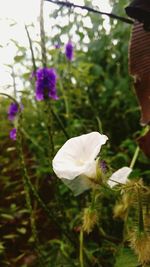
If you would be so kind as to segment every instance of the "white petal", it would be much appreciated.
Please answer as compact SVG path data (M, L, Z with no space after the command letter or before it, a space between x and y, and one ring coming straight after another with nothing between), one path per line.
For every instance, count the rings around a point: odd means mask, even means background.
M71 180L75 178L81 174L85 173L88 168L89 170L89 166L85 165L86 164L82 165L78 164L78 162L75 162L73 159L72 161L64 158L64 159L57 161L57 158L54 158L53 163L53 169L56 174L59 178L63 178Z
M82 174L84 174L90 177L96 174L96 166L95 159L98 154L100 150L102 145L106 143L107 139L108 139L107 136L101 134L97 132L93 132L91 133L72 138L67 141L57 153L52 162L53 168L54 171L59 178L63 178L71 180L78 176Z
M119 183L124 184L128 181L128 177L129 175L132 171L132 169L128 167L123 167L121 168L112 174L113 175L109 178L108 183L111 188L118 184Z
M100 151L102 145L105 144L108 139L109 138L105 135L101 135L99 132L93 132L88 134L82 135L79 137L77 138L80 138L80 143L82 150L82 155L85 160L94 160Z

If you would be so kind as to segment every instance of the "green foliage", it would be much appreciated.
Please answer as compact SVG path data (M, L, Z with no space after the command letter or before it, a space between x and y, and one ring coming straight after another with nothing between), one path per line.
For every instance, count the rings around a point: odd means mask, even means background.
M36 248L33 232L33 219L30 223L30 213L26 206L25 197L25 189L23 185L23 174L16 143L9 139L9 132L14 125L7 118L7 112L10 101L4 97L0 96L0 112L1 116L0 133L0 148L1 152L0 159L1 170L0 185L1 189L0 202L0 233L1 237L0 248L0 258L1 266L22 267L34 266L51 267L79 267L79 234L82 223L82 209L90 204L91 195L89 191L75 198L72 193L54 174L52 170L48 129L49 120L53 131L54 153L58 150L67 139L64 129L70 137L93 131L100 131L109 136L109 144L102 150L101 157L115 170L123 166L129 166L136 147L136 136L141 130L139 123L140 114L137 101L132 87L132 81L128 73L128 45L131 27L119 21L110 20L110 32L104 28L104 19L96 14L81 15L75 10L66 11L66 8L59 8L52 16L57 23L52 27L57 30L54 37L46 36L47 57L48 67L55 67L58 75L57 86L59 100L51 102L53 113L52 119L44 102L35 102L35 79L30 77L33 71L33 63L29 53L29 48L20 46L13 40L18 50L17 54L14 58L15 66L23 69L22 74L15 72L16 78L23 82L17 93L21 97L24 108L22 115L22 124L21 133L23 137L23 151L26 168L31 182L48 208L46 212L30 187L32 209L39 242ZM83 247L85 267L125 267L137 267L137 260L127 248L118 257L118 246L123 240L123 222L113 218L113 208L119 192L105 194L107 189L99 191L100 197L98 204L100 222L89 235L85 234L85 243ZM64 44L61 37L66 34L71 38L71 31L76 26L75 33L79 41L75 45L75 56L73 62L67 63L64 53ZM136 176L142 174L146 180L149 176L149 161L142 153L136 163ZM40 42L33 39L32 43L35 54L36 67L42 67ZM117 1L112 12L124 16L123 9L125 1ZM60 16L67 19L66 26L60 26ZM85 25L85 17L91 20L92 28ZM57 50L53 47L56 41L60 42L61 48ZM88 36L89 42L84 41ZM90 5L92 1L85 1ZM72 13L74 19L70 20ZM45 263L40 264L40 260Z
M123 267L128 266L133 267L138 266L138 262L136 257L130 249L126 248L123 249L122 248L116 260L115 267L119 267L121 266Z

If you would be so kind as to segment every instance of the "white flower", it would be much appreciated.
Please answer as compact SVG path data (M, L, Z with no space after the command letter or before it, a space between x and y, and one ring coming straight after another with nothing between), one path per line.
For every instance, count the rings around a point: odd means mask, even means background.
M132 171L132 169L128 167L123 167L121 168L112 174L107 183L108 183L111 188L120 183L120 184L124 184L128 181L128 177Z
M98 132L90 132L92 133L82 135L77 137L74 137L68 140L61 148L57 153L54 158L52 163L54 172L55 172L58 177L62 179L62 178L70 180L72 180L81 175L86 177L95 178L96 176L96 160L95 160L97 156L100 151L102 145L105 144L108 139L108 137L104 135L102 135Z

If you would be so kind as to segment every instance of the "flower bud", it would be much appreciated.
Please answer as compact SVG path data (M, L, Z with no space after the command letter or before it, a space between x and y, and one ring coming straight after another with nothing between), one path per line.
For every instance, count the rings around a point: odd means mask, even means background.
M83 221L83 230L89 234L93 229L95 225L97 222L97 213L95 209L87 208L84 210Z
M130 242L131 242L131 246L134 250L137 255L138 255L138 259L141 264L145 266L144 264L146 264L150 263L150 235L149 237L146 233L142 232L141 233L137 232L134 232L131 237Z

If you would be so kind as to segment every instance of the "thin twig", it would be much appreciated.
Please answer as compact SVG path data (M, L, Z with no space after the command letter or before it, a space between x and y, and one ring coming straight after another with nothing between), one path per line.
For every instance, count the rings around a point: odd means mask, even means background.
M116 19L129 24L133 24L133 20L123 17L116 15L112 13L110 13L99 11L90 7L86 6L77 5L70 2L59 1L55 0L57 1L53 0L46 0L44 1L48 1L54 4L65 6L69 8L78 8L89 11L90 12L96 13L101 15L105 15L108 16L113 19Z
M13 81L14 94L15 100L17 96L17 90L16 86L15 75L13 65L12 67L12 73L11 74Z
M8 98L14 102L19 106L19 104L15 98L10 95L9 95L5 93L0 92L0 95L8 97Z
M32 56L33 70L35 75L37 69L35 61L34 53L32 43L32 39L31 41L30 35L28 29L28 28L25 24L25 28L27 35L30 47L31 55Z
M44 0L41 0L40 7L40 29L41 45L42 59L43 67L46 67L47 63L46 51L45 42L45 36L44 23L43 12Z
M56 112L51 108L52 115L53 115L56 120L57 120L58 124L62 130L67 139L69 139L70 138L68 133L65 128L60 118Z

